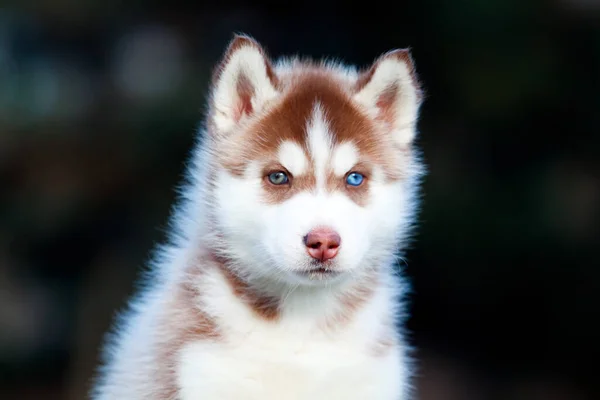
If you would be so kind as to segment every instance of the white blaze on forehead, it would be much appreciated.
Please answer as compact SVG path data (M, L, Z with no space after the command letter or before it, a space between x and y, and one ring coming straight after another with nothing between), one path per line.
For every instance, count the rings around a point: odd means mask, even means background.
M321 104L317 102L315 105L312 116L308 124L307 128L309 148L314 165L317 187L321 188L325 186L327 165L330 158L332 143L331 136Z
M290 141L284 141L279 148L278 154L279 162L294 176L300 176L306 172L308 162L304 152L298 144Z
M333 172L338 176L342 176L348 172L358 161L358 152L356 148L353 143L349 142L345 142L340 145L336 147L333 155L332 164Z

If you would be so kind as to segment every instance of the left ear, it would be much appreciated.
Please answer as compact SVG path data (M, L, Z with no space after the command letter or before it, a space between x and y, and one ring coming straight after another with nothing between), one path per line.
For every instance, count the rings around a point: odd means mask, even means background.
M237 127L246 119L255 115L264 109L268 102L278 96L277 79L266 52L258 42L246 35L235 35L224 55L222 60L213 78L212 104L214 112L213 121L220 135L227 135Z
M380 57L371 68L362 74L357 81L354 97L355 101L364 106L370 115L386 124L392 131L396 142L401 145L409 145L414 139L420 106L422 101L422 94L410 53L408 49L392 50Z

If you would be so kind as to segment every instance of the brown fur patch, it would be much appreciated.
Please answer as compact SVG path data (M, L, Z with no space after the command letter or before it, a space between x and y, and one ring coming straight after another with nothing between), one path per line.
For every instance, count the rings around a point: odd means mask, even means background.
M179 389L177 383L176 368L180 351L185 344L199 339L217 341L222 338L221 332L215 321L200 308L200 295L195 285L203 273L198 265L192 265L189 269L186 279L175 288L173 295L163 306L163 316L156 325L157 332L156 337L163 339L155 345L158 352L156 361L157 371L154 381L159 389L156 399L176 399Z
M227 281L236 297L243 301L257 316L264 320L271 321L278 319L280 315L280 299L273 297L267 296L255 290L245 281L229 268L226 261L215 255L212 257L216 265Z

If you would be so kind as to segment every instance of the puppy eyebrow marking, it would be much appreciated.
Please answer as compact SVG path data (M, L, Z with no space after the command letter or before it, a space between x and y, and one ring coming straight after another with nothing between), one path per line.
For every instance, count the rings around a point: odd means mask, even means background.
M358 152L355 146L350 142L344 142L335 148L332 160L332 165L334 174L338 176L342 176L348 172L358 161Z
M307 172L308 161L304 152L300 146L296 143L288 140L284 142L280 145L278 155L279 161L293 176L300 176Z

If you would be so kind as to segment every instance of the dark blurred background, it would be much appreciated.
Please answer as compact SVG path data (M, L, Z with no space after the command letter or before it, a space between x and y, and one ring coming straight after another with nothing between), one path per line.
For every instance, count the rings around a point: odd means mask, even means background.
M532 399L557 400L599 399L600 242L600 2L592 0L508 0L396 2L392 5L368 3L332 8L325 2L268 6L223 2L41 0L16 2L0 6L0 399L84 399L97 361L99 344L115 313L130 294L153 245L164 238L169 209L205 105L209 75L234 32L246 32L262 42L274 57L296 53L317 57L330 56L363 66L388 49L410 46L427 93L420 125L420 143L428 166L419 233L407 256L406 274L412 281L409 328L420 366L416 387L422 400Z

